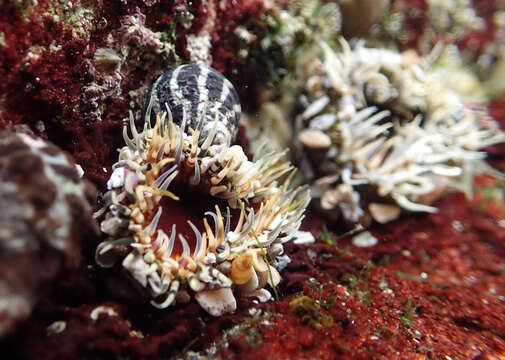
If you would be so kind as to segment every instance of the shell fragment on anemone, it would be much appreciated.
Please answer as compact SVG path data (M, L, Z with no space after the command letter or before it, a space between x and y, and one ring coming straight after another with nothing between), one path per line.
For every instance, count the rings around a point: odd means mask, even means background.
M165 308L174 304L180 291L201 295L197 297L202 305L210 295L212 306L201 306L215 316L235 309L234 301L229 300L232 288L242 286L240 293L244 296L257 293L267 282L250 282L251 278L263 279L265 275L265 262L257 256L261 250L276 284L281 279L274 267L277 257L282 255L282 244L290 239L298 229L310 197L307 187L294 187L290 185L294 172L293 166L286 162L282 153L258 153L253 160L249 160L240 146L232 144L234 134L222 131L223 141L214 142L221 117L216 116L212 118L202 113L197 121L192 118L193 112L184 110L179 126L174 121L169 105L164 112L156 114L156 120L153 127L149 105L143 130L138 133L132 115L125 125L123 134L127 145L119 150L119 158L109 183L110 190L104 195L104 207L96 213L101 222L102 231L109 236L96 250L96 262L103 267L120 264L149 297L154 307ZM201 132L210 120L210 132ZM214 292L228 287L229 292Z
M312 192L317 201L316 206L331 218L343 217L346 222L356 223L370 216L382 224L400 216L399 209L416 212L437 212L437 208L429 204L433 194L442 193L442 189L453 188L471 194L474 172L487 170L484 148L505 141L505 134L488 114L467 105L458 94L444 86L430 70L429 59L421 58L413 53L399 53L388 49L368 48L361 41L352 47L341 38L341 51L336 51L323 41L317 45L323 56L310 58L302 67L312 69L306 80L299 102L303 105L296 120L298 137L295 141L300 158L300 168L304 169L307 180L312 182Z

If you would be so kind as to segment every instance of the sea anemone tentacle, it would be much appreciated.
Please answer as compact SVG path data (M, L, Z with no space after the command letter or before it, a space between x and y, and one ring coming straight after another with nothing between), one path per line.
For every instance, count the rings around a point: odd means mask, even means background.
M104 207L95 214L109 238L97 248L96 262L101 266L106 254L115 254L106 258L108 267L114 259L125 268L130 277L150 295L151 304L158 308L166 308L176 303L178 290L193 293L204 293L237 286L245 297L266 285L267 281L250 281L256 272L263 268L257 254L260 250L268 267L272 267L269 273L280 279L274 267L275 256L283 254L282 243L290 239L299 226L310 198L308 187L292 187L290 184L294 174L293 166L284 160L284 153L258 153L254 161L249 160L240 146L232 145L235 135L224 130L222 115L211 98L203 107L205 113L197 115L191 107L176 110L167 102L162 110L152 98L148 104L142 132L137 131L134 121L125 122L123 133L126 146L119 150L119 160L114 166L116 172L110 182L109 190L104 196ZM223 299L227 305L223 311L234 311L235 300ZM215 296L202 296L195 296L205 310L209 305L201 303ZM188 196L192 199L200 197L201 201L187 201ZM229 296L231 292L223 291L218 294ZM236 115L236 106L231 114ZM187 72L193 69L179 69Z

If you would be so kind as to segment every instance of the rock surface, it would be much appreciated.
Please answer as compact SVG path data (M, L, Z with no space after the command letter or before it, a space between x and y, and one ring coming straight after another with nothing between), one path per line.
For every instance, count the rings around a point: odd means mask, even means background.
M96 235L96 226L91 216L91 205L94 199L92 185L81 180L72 159L52 144L23 133L18 134L5 131L0 134L0 320L0 336L5 335L30 314L32 307L46 291L50 283L62 269L74 268L79 264L82 236L92 233Z

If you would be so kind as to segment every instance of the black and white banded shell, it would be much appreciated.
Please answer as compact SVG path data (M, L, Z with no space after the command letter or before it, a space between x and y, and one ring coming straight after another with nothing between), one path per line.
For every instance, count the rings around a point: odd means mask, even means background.
M144 108L146 112L151 102L151 123L155 123L155 115L165 112L167 104L172 114L174 123L181 126L185 114L186 118L185 131L189 128L200 129L200 143L204 141L213 128L215 120L217 120L217 129L213 144L225 143L228 135L232 143L235 139L241 112L241 108L238 95L232 84L220 73L209 67L196 64L187 64L173 68L159 77L154 83L150 90Z

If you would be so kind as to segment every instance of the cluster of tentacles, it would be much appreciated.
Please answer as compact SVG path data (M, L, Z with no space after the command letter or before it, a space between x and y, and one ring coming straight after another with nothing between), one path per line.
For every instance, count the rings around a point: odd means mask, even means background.
M313 59L308 66L308 77L301 100L305 110L297 117L298 136L297 143L305 157L301 166L308 171L307 178L312 181L313 196L318 199L320 208L327 213L341 214L348 222L359 222L369 214L378 222L387 222L397 217L402 210L428 212L437 212L429 200L432 195L449 187L471 193L474 174L480 171L491 171L483 160L486 156L485 147L505 141L505 134L484 110L478 110L467 105L460 97L431 74L429 61L412 53L399 53L388 49L368 48L360 41L353 48L341 38L342 51L337 52L324 42L319 43L323 57Z
M218 120L216 116L212 129L204 139L200 135L203 120L198 121L197 129L187 128L188 112L184 112L181 125L175 124L168 106L167 111L157 117L154 127L150 122L150 109L147 110L143 132L137 132L132 113L129 128L134 138L128 137L128 123L125 122L123 135L127 145L119 150L119 161L113 165L114 171L108 183L109 190L104 196L104 206L95 215L101 222L101 230L109 236L96 249L96 262L103 267L113 266L120 261L131 277L147 291L153 305L160 308L168 307L178 299L187 299L192 291L203 308L214 315L234 310L236 305L232 293L233 288L245 296L255 296L266 301L272 296L264 288L268 282L274 287L281 279L275 266L289 261L283 256L283 242L290 240L298 229L310 197L307 187L289 187L295 169L283 160L283 153L259 153L252 161L248 160L241 147L237 145L230 146L232 139L229 135L224 143L214 144ZM203 200L191 205L197 212L181 225L171 221L177 211L172 211L186 200L169 190L174 186L184 193L196 193ZM210 294L215 298L227 297L221 303L209 305L203 299ZM178 230L189 225L190 231Z

